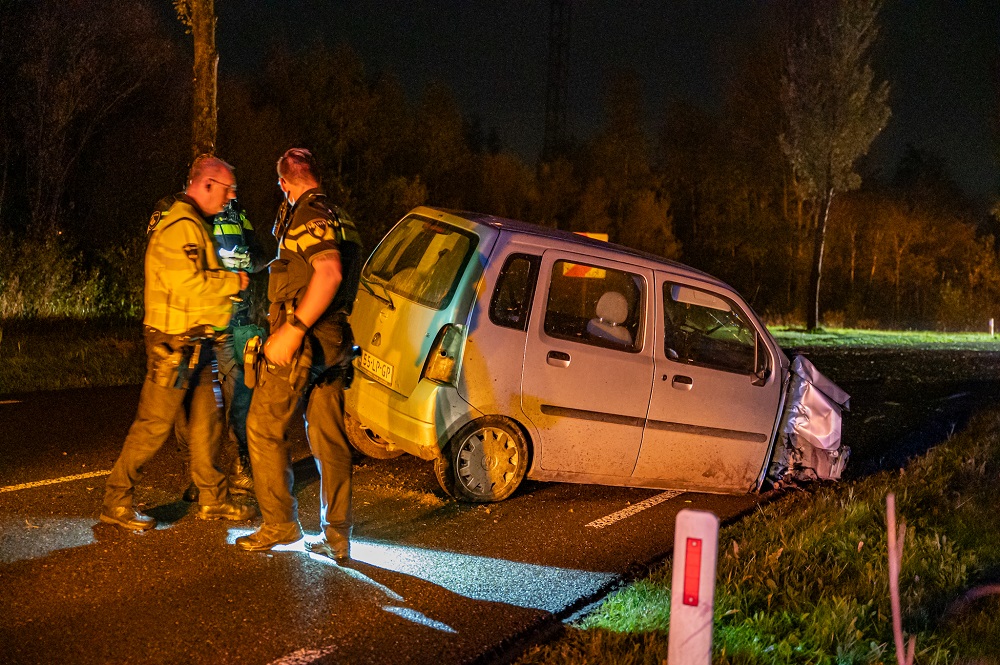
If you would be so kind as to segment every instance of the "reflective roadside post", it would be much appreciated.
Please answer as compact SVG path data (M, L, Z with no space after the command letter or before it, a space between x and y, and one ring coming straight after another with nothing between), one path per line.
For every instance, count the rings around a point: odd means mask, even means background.
M671 665L711 665L715 581L717 560L719 520L713 513L686 509L679 512L676 519L672 577L671 610L669 628L668 661Z

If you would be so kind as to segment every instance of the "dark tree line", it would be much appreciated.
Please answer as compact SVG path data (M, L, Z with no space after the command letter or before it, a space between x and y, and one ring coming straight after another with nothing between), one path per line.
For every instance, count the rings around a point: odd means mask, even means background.
M265 69L219 80L217 154L236 166L240 198L265 245L279 200L273 165L289 145L307 146L321 158L326 189L358 220L369 250L408 209L420 204L475 210L569 230L609 233L611 240L693 265L733 283L771 321L806 322L817 238L825 221L820 307L826 325L980 327L985 318L1000 314L1000 278L992 236L984 234L939 157L915 148L904 158L894 178L860 180L855 171L881 119L877 106L867 129L850 136L855 152L839 162L836 176L827 173L807 187L808 137L830 123L803 115L798 130L788 120L793 101L789 58L804 31L762 35L740 69L731 73L724 107L717 114L679 103L663 110L650 131L640 82L632 72L613 73L603 94L604 122L593 135L579 138L561 157L533 164L503 148L501 138L464 114L446 84L430 83L417 99L409 99L391 72L371 72L349 46L315 44L301 51L273 45ZM141 0L0 2L0 151L0 317L138 315L146 220L156 199L182 187L191 152L191 45L169 37L165 16ZM860 86L878 98L882 89L862 66Z

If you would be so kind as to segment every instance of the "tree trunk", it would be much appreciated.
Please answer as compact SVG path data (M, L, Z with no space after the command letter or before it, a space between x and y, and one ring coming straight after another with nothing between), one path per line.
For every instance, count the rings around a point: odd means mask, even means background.
M190 24L194 45L192 140L193 157L205 153L214 154L216 145L217 129L217 76L218 56L215 40L216 18L214 10L214 0L190 0Z
M794 254L791 269L790 292L790 311L796 314L800 312L800 305L802 294L802 282L801 278L803 261L803 240L806 224L805 219L804 200L797 187L795 191L796 200L794 244Z
M10 141L4 137L3 144L4 149L3 152L4 158L3 162L2 175L0 178L0 228L2 228L3 214L5 206L8 177L11 154L12 149L10 145Z
M824 193L815 231L813 257L810 276L807 312L807 330L812 331L819 327L820 319L820 289L825 240L830 208L833 196L833 189L827 189Z

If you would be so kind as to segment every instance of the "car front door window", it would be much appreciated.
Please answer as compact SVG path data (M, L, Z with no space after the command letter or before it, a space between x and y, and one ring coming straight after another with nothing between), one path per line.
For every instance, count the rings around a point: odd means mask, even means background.
M724 371L745 374L753 374L756 345L756 333L743 312L729 299L685 286L666 284L663 290L664 308L664 352L667 358L680 363L694 364Z

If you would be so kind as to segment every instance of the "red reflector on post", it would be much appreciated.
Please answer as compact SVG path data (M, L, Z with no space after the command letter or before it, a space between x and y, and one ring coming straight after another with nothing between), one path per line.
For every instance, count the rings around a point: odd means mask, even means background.
M685 509L677 513L674 537L674 564L671 576L671 606L669 632L668 662L672 665L711 665L714 597L718 546L718 518L710 512Z
M702 553L702 539L687 538L686 543L683 594L683 601L685 605L697 606L699 602L699 591Z

